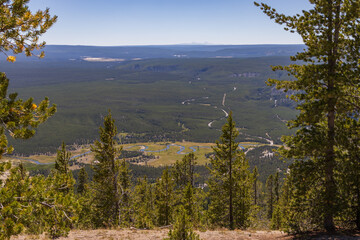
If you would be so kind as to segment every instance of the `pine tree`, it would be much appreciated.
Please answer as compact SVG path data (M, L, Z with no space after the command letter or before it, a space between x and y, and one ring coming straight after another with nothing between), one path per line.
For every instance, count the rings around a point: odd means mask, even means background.
M176 161L176 162L172 168L172 175L174 176L176 185L180 188L182 189L188 185L190 183L194 188L194 182L196 177L197 177L195 173L195 168L197 157L193 154L195 153L189 153L184 156L181 161Z
M57 16L51 17L47 8L45 11L38 10L36 13L32 13L28 5L29 0L20 1L12 0L9 0L0 2L0 10L2 19L1 22L2 26L0 30L0 51L5 54L10 51L14 54L25 52L26 56L30 56L34 55L33 50L40 49L45 46L45 42L39 43L39 37L45 33L57 20ZM16 58L15 56L7 56L7 61L14 62ZM39 56L43 58L44 54L43 52Z
M122 183L126 182L126 177L127 175L126 164L120 164L118 158L122 149L121 147L117 147L117 144L115 138L117 134L117 129L115 125L115 122L112 118L110 111L104 120L104 127L100 127L100 141L96 141L91 148L95 155L95 162L93 167L94 171L94 176L92 188L94 193L93 194L96 214L95 215L94 223L98 226L117 226L121 223L123 218L122 213L122 203L123 193L127 194L128 189L123 189L121 185Z
M267 180L266 183L266 195L267 215L268 219L270 219L272 218L274 203L274 182L273 175L270 175Z
M341 210L338 217L345 224L340 227L349 227L349 223L354 223L355 227L360 231L360 136L360 123L355 118L346 118L342 123L338 124L338 128L340 128L344 134L343 145L342 151L338 151L338 155L341 155L341 158L344 159L343 163L338 167L339 171L339 193L341 200Z
M69 167L69 163L71 155L70 153L66 151L66 146L64 142L62 142L61 150L58 150L57 153L57 157L55 161L55 171L56 169L59 173L66 174L70 171Z
M290 232L292 229L291 225L292 225L291 221L292 221L290 216L291 212L289 208L290 206L290 201L292 200L291 196L292 190L290 179L286 177L284 182L281 187L281 192L278 203L277 204L274 211L271 222L271 228L274 229L281 229L287 231L285 232ZM289 176L288 172L286 175Z
M39 10L35 13L32 13L28 5L29 0L24 1L10 0L0 2L1 23L0 34L0 52L5 54L8 62L14 62L17 57L7 55L9 53L18 54L24 52L28 56L32 56L34 50L44 48L45 42L39 43L39 37L45 33L56 21L57 17L51 17L47 8L44 12ZM4 153L12 153L13 147L8 145L7 134L16 139L27 139L34 136L36 128L56 112L56 106L49 107L49 101L46 97L38 106L34 103L32 97L25 101L16 97L19 95L16 93L7 94L9 80L5 73L0 72L0 105L1 115L0 119L2 123L0 130L0 159ZM38 56L43 57L43 52Z
M284 67L280 66L272 68L276 70L285 70L295 77L295 80L268 80L268 85L276 85L277 89L282 89L286 92L292 90L291 98L298 103L299 114L296 119L288 123L289 127L298 129L295 135L281 138L286 145L279 150L283 157L298 159L290 174L299 174L299 176L290 176L297 183L292 186L298 188L304 195L293 195L298 199L293 201L295 211L302 211L290 215L298 215L297 220L308 216L308 222L314 223L309 227L322 225L324 229L330 232L335 230L334 217L340 212L339 199L339 191L337 187L337 169L345 160L337 157L337 149L341 148L342 141L341 137L343 133L337 126L344 118L357 116L359 107L359 80L360 66L358 62L360 55L359 25L360 11L360 5L359 1L334 0L336 1L309 1L315 7L308 11L303 11L302 15L288 16L279 13L268 5L255 3L266 14L277 23L285 25L285 30L299 33L307 47L304 51L291 58L294 61L302 62L303 65L293 64ZM297 206L307 206L311 203L313 207L306 212ZM302 170L307 173L307 181L298 180L303 174ZM316 190L308 188L308 186L316 187Z
M280 184L279 173L278 170L275 174L274 179L274 203L277 204L279 200L280 196Z
M50 237L55 238L62 236L66 236L77 220L77 213L79 209L78 203L72 191L63 191L63 175L56 172L50 175L46 178L42 175L31 177L21 165L19 167L11 168L7 179L4 185L0 189L0 239L9 239L12 235L16 235L24 231L33 234L40 234L44 232L49 233ZM75 181L68 183L71 187ZM5 169L9 170L10 165L7 165Z
M85 169L85 167L84 167L80 169L78 177L78 182L77 193L79 194L83 194L87 192L88 190L88 175Z
M172 216L174 205L175 200L174 191L174 181L171 176L168 168L166 168L163 172L162 176L156 180L155 191L155 197L156 195L155 203L157 215L157 221L159 226L165 226L169 225L172 221Z
M202 204L203 206L204 195L202 189L198 188L195 188L195 183L199 174L195 174L195 168L197 157L192 153L190 153L185 155L182 159L177 161L174 165L171 170L172 175L175 180L176 188L175 194L177 195L176 199L177 199L176 205L180 204L184 206L186 212L193 225L196 226L200 223L203 213Z
M250 208L251 194L251 178L248 163L245 158L245 154L240 150L235 138L239 135L232 117L232 112L230 112L226 123L222 128L222 134L219 141L216 142L216 147L212 147L215 153L214 157L211 161L210 173L211 175L208 182L209 188L210 205L209 209L210 221L215 225L228 227L230 229L234 229L235 227L242 228L246 227L248 223L248 217Z
M271 228L274 229L279 229L281 226L282 221L281 208L279 201L280 199L280 185L279 172L277 171L273 179L273 200L271 218Z
M129 163L124 159L120 161L119 165L119 179L118 183L121 191L120 198L120 217L119 222L120 226L129 227L130 227L131 219L131 201L132 203L131 194L131 172L129 167Z
M155 200L154 188L148 181L145 174L144 178L139 178L133 192L133 197L134 205L133 203L134 211L134 221L137 228L145 229L149 229L153 228L156 224Z
M188 218L186 211L186 210L180 206L179 211L176 215L175 221L173 229L169 231L169 238L164 238L167 240L198 240L200 239L198 234L193 231L193 227L191 222Z
M259 172L258 174L257 166L255 166L253 172L253 192L254 196L253 197L254 201L254 205L255 205L259 204L257 203L258 197L258 187L257 189L258 180Z

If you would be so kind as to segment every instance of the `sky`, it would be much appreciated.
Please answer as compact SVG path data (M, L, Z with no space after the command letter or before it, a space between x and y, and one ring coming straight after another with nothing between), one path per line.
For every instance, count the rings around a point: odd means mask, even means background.
M30 0L29 6L31 10L50 8L50 13L58 16L58 20L42 38L47 44L70 45L112 46L145 45L196 44L231 44L235 45L252 44L303 44L301 38L296 34L292 34L283 30L283 27L275 23L262 13L260 9L254 6L253 0ZM310 9L311 5L308 0L262 0L282 13L291 15L301 13L301 9Z

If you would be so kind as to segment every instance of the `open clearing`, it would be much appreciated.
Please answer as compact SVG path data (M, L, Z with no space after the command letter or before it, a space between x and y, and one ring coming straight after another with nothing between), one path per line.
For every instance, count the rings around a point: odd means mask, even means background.
M126 144L122 145L124 150L131 151L143 151L147 155L154 155L156 158L147 162L147 165L154 166L164 166L174 164L178 160L182 159L185 154L193 152L197 158L197 164L202 165L208 163L209 159L204 155L213 152L211 147L216 145L213 143L185 142L176 142L172 143L166 142L150 143L146 143L142 143ZM6 156L1 160L7 161L9 160L17 162L21 161L24 162L29 162L37 161L37 164L47 164L54 163L57 155L32 155L28 157L12 157ZM94 159L93 155L90 151L90 145L85 145L83 146L78 146L75 151L71 151L71 156L76 157L79 162L90 164ZM239 144L246 149L267 145L254 142L240 142Z

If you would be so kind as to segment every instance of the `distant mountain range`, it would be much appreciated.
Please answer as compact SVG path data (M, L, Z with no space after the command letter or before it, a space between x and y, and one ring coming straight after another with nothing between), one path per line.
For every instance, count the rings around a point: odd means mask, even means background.
M301 51L305 48L305 45L173 45L141 46L117 46L111 47L89 46L52 45L48 45L44 48L46 56L44 61L69 60L86 60L95 61L99 60L118 61L135 60L161 58L245 58L254 57L275 56L289 56ZM28 58L21 54L16 58L21 61L37 61L37 58Z

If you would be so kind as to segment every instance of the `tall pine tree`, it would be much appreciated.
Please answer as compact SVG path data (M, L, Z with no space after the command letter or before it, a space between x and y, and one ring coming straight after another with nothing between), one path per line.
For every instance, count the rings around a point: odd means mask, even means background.
M155 204L157 217L157 221L159 226L165 226L169 225L172 221L172 216L174 208L175 197L174 190L175 184L173 179L168 168L166 168L163 172L162 176L156 180L155 191L155 197L156 195Z
M97 226L107 226L105 227L116 226L126 224L128 216L128 202L130 177L127 164L118 160L122 147L118 147L116 140L117 130L114 120L109 110L109 114L104 118L104 127L100 127L100 141L96 141L91 148L95 155L95 159L93 168L94 172L93 186L92 184L95 209L96 212L94 221Z
M216 155L211 159L210 176L208 184L210 201L209 214L210 220L214 226L215 225L226 227L230 229L243 228L248 225L249 215L251 200L251 177L247 160L245 158L245 154L239 147L239 145L236 139L239 134L235 126L232 116L232 112L230 112L226 123L222 128L222 134L219 141L216 142L216 147L212 147Z
M328 0L314 1L310 1L314 8L308 11L303 11L301 15L287 16L278 12L266 4L254 3L267 15L277 23L285 25L285 30L299 33L308 48L290 59L294 61L300 61L304 64L300 65L295 63L285 67L279 66L272 69L288 71L290 75L294 76L296 80L268 80L269 85L276 85L277 89L282 89L286 92L290 90L294 93L290 98L298 102L299 114L296 119L288 123L289 127L298 129L294 136L283 137L284 147L280 148L280 152L284 157L298 160L290 173L295 182L294 187L299 187L299 191L303 191L304 196L296 195L297 200L290 201L299 205L307 206L311 203L313 207L307 212L298 212L293 215L308 215L309 227L322 225L324 229L330 232L335 230L334 218L339 212L339 193L336 175L339 167L343 164L344 159L338 158L337 151L341 146L341 140L342 131L337 127L337 123L348 117L353 117L359 113L359 83L360 65L358 60L360 56L360 33L359 29L360 5L359 0ZM300 180L305 171L307 176L307 181ZM317 187L316 191L308 186Z

